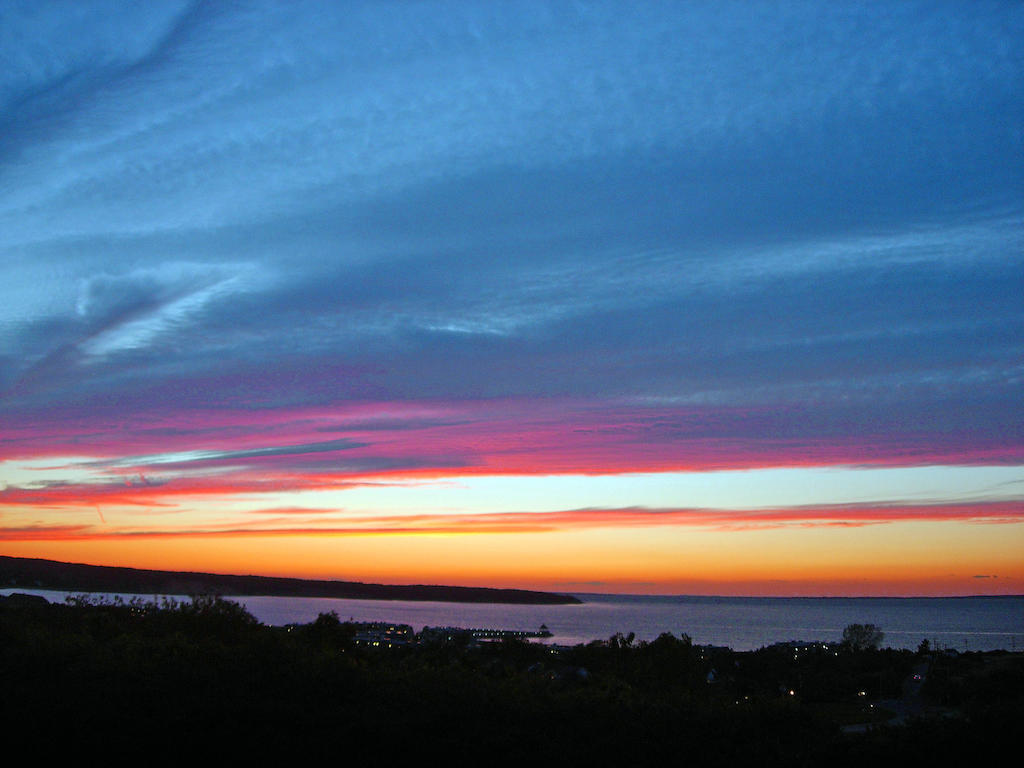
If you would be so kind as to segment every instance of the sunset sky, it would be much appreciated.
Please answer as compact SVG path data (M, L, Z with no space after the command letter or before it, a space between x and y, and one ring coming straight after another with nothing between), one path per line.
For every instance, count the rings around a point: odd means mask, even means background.
M1024 5L1019 2L820 2L37 2L0 3L0 554L113 565L386 582L509 586L575 592L794 595L1024 594Z

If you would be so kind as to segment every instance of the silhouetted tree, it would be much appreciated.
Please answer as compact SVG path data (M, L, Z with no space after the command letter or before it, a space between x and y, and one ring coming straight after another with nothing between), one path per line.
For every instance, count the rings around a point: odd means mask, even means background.
M882 630L874 624L863 624L853 623L846 626L843 631L843 644L852 651L874 650L878 648L884 636Z

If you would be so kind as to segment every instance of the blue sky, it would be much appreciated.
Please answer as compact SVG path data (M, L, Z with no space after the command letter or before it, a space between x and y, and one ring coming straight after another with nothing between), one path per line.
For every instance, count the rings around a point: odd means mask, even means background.
M1024 8L1017 2L790 2L595 3L4 3L0 10L0 422L0 512L9 531L65 529L57 507L88 473L80 498L125 487L125 472L185 485L216 475L225 496L175 501L183 510L240 509L231 484L251 489L254 462L275 481L274 494L332 493L367 482L467 481L462 474L528 482L547 476L559 501L572 486L591 507L607 481L616 507L655 505L635 476L722 471L839 470L892 467L1010 472L997 503L1021 504L1024 271ZM465 495L464 508L490 514L533 490ZM689 508L713 503L682 480L661 506ZM903 503L930 488L909 481L880 500ZM169 471L164 451L193 457ZM956 503L964 496L948 489L929 501Z

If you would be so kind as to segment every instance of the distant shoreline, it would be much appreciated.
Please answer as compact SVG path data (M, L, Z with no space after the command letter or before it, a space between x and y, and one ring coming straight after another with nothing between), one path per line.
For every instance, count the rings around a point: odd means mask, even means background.
M644 599L653 602L678 600L713 601L736 600L740 601L821 600L837 601L846 600L941 600L1012 599L1024 599L1024 593L1012 594L931 595L730 595L708 594L662 594L640 593L607 593L574 591L572 594L586 599L603 598L612 599L621 598Z
M554 605L577 604L582 601L570 595L528 590L436 585L392 585L342 581L152 570L70 563L41 559L0 556L0 588L17 588L133 594L215 594L223 596L259 596L377 600L430 601L462 603L495 603L533 605Z
M1024 599L1024 594L920 595L727 595L618 593L574 591L570 594L531 590L437 585L395 585L329 580L153 570L71 563L38 558L23 558L0 555L0 589L37 589L76 592L99 592L146 595L159 594L218 594L222 596L252 596L388 600L535 605L558 605L581 604L589 600L640 599L653 602L734 600L742 602L796 600L807 601L1009 599Z

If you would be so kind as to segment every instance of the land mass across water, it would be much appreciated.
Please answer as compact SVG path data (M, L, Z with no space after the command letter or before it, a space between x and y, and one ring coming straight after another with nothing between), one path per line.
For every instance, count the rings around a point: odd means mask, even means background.
M63 562L41 559L0 556L0 588L18 588L110 593L182 595L209 594L236 596L316 597L350 599L554 605L580 603L578 599L568 595L529 590L435 585L393 585L344 581L151 570Z

